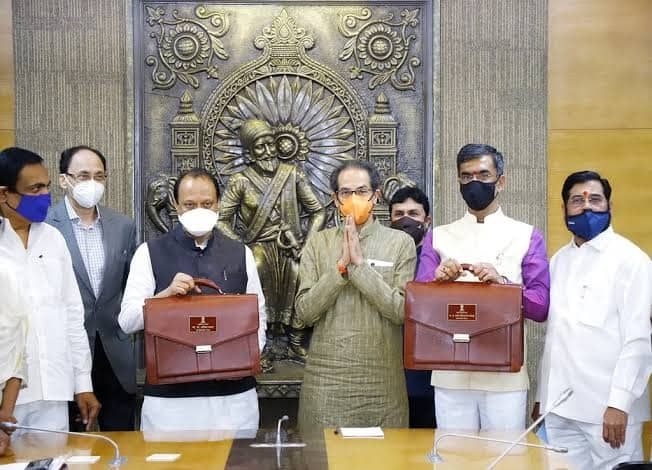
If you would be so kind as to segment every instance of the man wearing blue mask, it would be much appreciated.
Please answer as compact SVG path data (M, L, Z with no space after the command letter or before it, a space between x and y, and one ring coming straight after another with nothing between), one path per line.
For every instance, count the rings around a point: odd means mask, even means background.
M571 241L553 256L550 267L551 275L550 307L544 352L541 360L539 385L534 415L549 410L558 395L569 386L574 392L572 396L549 414L545 421L549 445L568 447L568 457L579 470L610 469L620 462L642 460L642 423L650 419L648 381L652 367L650 308L652 304L652 267L649 257L630 241L615 233L611 225L611 188L609 182L593 171L580 171L568 176L562 188L563 207L566 225L573 235Z
M17 271L17 276L23 283L28 302L28 321L29 327L27 347L28 387L20 392L14 414L18 424L62 430L68 430L68 401L74 398L78 405L86 428L90 429L101 407L92 391L90 349L84 326L84 311L66 242L56 229L44 223L50 203L50 179L41 157L30 151L19 148L8 148L0 151L0 260L11 263Z

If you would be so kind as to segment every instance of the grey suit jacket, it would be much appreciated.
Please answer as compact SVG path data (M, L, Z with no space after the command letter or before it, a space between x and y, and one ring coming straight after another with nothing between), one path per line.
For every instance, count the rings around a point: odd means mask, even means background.
M136 247L136 232L134 220L105 207L99 207L102 223L105 258L105 266L99 294L96 298L89 279L66 208L63 198L59 203L50 210L46 222L58 229L65 239L70 252L75 273L85 309L85 327L88 334L91 352L94 352L95 336L99 333L106 353L113 370L125 391L132 393L136 393L136 373L133 342L131 336L124 333L118 323L122 298L129 270L130 262Z

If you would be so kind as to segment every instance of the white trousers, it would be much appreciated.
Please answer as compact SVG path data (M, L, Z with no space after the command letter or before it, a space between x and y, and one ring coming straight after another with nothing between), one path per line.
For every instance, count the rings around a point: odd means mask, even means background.
M473 390L450 389L435 387L435 410L437 426L439 429L473 431L481 430L500 431L525 430L525 420L527 396L527 390L504 392L493 392Z
M20 425L44 428L55 430L69 431L68 408L68 403L65 401L52 401L40 400L15 406L14 416Z
M145 396L143 403L141 415L141 431L179 431L228 430L257 430L259 426L259 417L258 398L255 388L235 395L207 397L168 398Z
M68 410L68 401L50 401L40 400L33 402L16 405L14 415L19 425L62 431L69 431ZM35 448L43 451L47 449L59 449L65 446L67 441L67 435L42 432L37 432L18 429L12 436L12 447L15 453L29 455L31 449ZM21 435L21 439L14 439Z
M625 442L619 449L612 449L610 445L603 440L602 433L603 428L602 424L595 424L585 423L569 419L550 413L545 420L547 436L550 445L568 447L568 452L564 457L576 466L577 470L609 470L619 463L630 461L643 461L642 440L642 423L631 424L626 427Z

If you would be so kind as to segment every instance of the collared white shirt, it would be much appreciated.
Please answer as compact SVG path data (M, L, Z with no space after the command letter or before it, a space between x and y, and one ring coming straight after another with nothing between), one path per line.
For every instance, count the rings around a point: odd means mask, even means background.
M26 387L27 371L25 352L28 323L28 309L20 282L16 275L16 269L12 263L3 260L0 266L0 388L0 402L2 401L3 391L7 381L12 378L21 378L21 387Z
M128 278L121 306L121 311L118 318L119 325L125 333L130 334L143 329L144 325L143 306L146 299L155 295L156 284L147 243L143 243L137 249L132 259ZM256 294L258 299L259 321L258 338L260 351L263 350L266 340L266 320L265 301L253 254L249 248L245 246L245 256L247 279L246 293Z
M28 387L19 394L17 404L23 404L41 400L70 401L76 393L92 391L91 372L91 356L87 334L84 327L84 309L74 273L70 256L65 240L57 229L45 223L32 223L30 227L27 250L7 219L0 218L0 260L12 262L17 268L17 277L21 280L28 305L29 327L27 346Z
M103 278L105 262L105 256L103 240L103 230L101 216L99 211L99 207L96 207L97 213L97 218L91 225L87 226L83 225L81 219L72 206L67 196L64 196L64 202L84 265L96 298L98 297Z
M563 390L569 387L575 392L568 400L555 409L554 413L566 418L601 425L606 407L613 407L629 413L629 423L645 421L651 417L647 389L652 364L650 313L652 302L652 265L648 256L631 242L609 229L579 247L572 241L555 254L551 262L551 289L547 333L541 367L538 395L543 412L549 410L551 405Z

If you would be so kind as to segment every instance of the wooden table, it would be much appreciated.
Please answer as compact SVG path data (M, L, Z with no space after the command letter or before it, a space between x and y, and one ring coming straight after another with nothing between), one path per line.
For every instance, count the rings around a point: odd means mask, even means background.
M273 441L274 433L260 430L255 438L237 438L230 432L189 432L167 433L118 432L104 433L116 441L127 460L121 469L141 469L145 467L161 470L208 469L302 469L319 470L338 469L372 470L407 469L483 469L506 447L502 444L491 444L479 441L449 438L442 441L440 453L445 463L434 465L427 462L426 455L433 446L433 430L409 429L385 429L385 439L345 439L331 430L325 430L321 436L306 440L307 446L302 449L283 449L278 456L275 449L256 449L248 447L251 442ZM108 443L88 438L45 434L26 433L13 440L12 447L14 454L0 459L0 464L34 459L66 453L101 456L100 461L93 465L72 465L70 470L106 469L113 456L113 449ZM520 447L516 454L507 456L497 469L529 469L570 468L559 455L552 456L546 450ZM147 463L144 458L153 453L181 453L177 461L169 463ZM527 441L538 444L536 436L530 435ZM297 440L300 436L290 434L290 440ZM501 438L507 436L490 434Z

